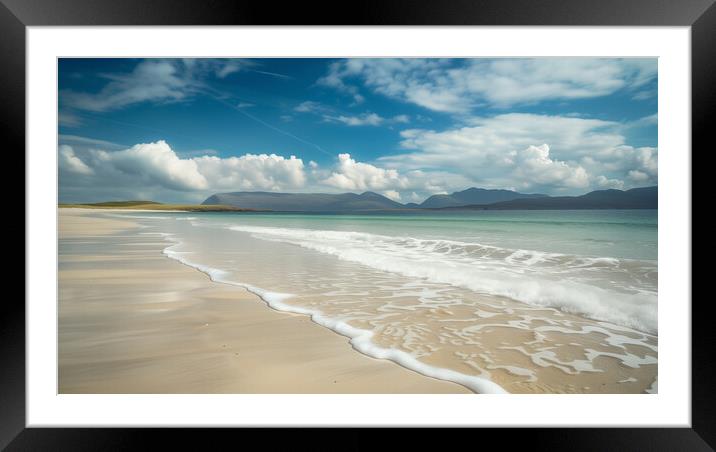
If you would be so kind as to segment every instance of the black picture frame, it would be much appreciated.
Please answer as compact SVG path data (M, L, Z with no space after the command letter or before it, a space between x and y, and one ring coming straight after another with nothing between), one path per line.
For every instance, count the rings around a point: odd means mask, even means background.
M449 0L441 2L390 0L324 4L282 3L280 7L269 2L146 0L0 0L0 106L0 124L4 125L6 150L25 149L25 31L28 26L149 25L522 25L583 26L690 26L692 42L692 148L712 148L707 132L716 101L716 7L713 0ZM190 431L181 429L87 429L25 428L25 307L19 296L5 298L0 305L0 447L9 450L82 450L135 448L150 439L162 439L168 436L188 447L195 439ZM551 450L712 450L716 445L716 411L710 386L715 370L713 363L716 342L708 310L709 298L692 303L692 428L546 429L522 429L530 444ZM354 433L342 433L348 449L373 448L368 437ZM16 237L25 236L25 222L12 222L9 233ZM210 431L211 444L231 436L231 430ZM492 436L504 439L505 432L483 429L480 433L482 443ZM313 433L291 431L292 441L299 443L309 440ZM409 435L419 440L427 430L422 429Z

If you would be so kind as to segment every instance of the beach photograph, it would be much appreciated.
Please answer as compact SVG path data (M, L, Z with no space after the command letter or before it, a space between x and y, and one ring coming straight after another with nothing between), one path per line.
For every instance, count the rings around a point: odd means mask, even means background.
M658 394L658 58L61 58L57 59L58 394L644 394Z

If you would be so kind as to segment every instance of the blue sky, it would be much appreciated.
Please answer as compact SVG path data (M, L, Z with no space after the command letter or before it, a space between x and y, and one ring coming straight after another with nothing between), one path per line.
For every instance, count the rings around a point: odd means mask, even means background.
M58 152L61 203L129 199L199 202L212 193L229 191L352 192L375 191L403 202L420 201L431 194L457 191L473 186L553 194L579 194L599 188L627 188L657 184L657 59L530 58L526 59L59 59L59 129Z

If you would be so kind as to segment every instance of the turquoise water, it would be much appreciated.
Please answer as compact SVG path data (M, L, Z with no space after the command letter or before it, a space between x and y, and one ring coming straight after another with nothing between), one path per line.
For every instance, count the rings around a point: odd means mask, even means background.
M653 260L657 259L657 210L579 210L575 211L481 211L460 213L383 215L375 214L353 215L295 214L250 214L216 213L202 214L202 219L219 222L236 222L244 225L322 230L363 232L374 234L432 239L446 239L484 244L498 247L590 256Z

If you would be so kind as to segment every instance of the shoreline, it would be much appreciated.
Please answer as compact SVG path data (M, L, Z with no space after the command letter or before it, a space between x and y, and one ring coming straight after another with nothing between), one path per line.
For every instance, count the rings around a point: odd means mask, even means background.
M141 225L128 221L91 215L116 212L120 209L89 209L63 208L58 212L59 232L59 393L472 393L459 384L425 376L384 359L375 359L353 350L347 338L312 322L308 317L274 310L256 295L240 287L213 283L205 274L183 265L174 265L162 252L167 246L155 237L135 233Z
M372 342L373 332L355 327L346 322L333 320L327 317L319 311L309 309L284 303L285 299L290 299L294 295L268 291L268 290L247 284L221 279L221 271L191 262L178 256L171 248L182 243L174 240L172 234L161 233L163 237L174 243L163 250L163 254L176 261L208 276L212 282L243 288L257 296L270 308L278 312L294 314L307 317L314 323L348 339L353 349L368 357L390 361L404 368L424 376L458 384L465 387L478 394L500 394L508 392L496 383L488 379L462 373L446 368L432 366L420 361L404 351L390 348L382 348Z

